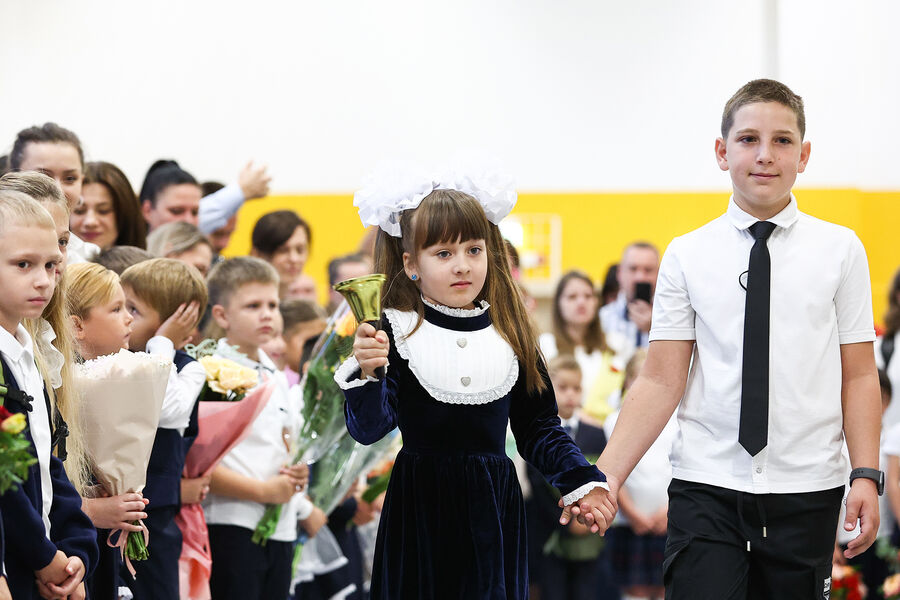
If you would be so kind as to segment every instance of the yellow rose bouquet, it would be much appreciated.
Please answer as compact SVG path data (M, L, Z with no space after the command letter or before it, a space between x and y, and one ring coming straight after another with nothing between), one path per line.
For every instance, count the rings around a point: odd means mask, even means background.
M248 391L259 384L259 376L256 370L239 364L233 361L219 357L208 355L197 359L206 371L207 379L200 396L200 401L223 401L234 402L242 400Z
M29 451L31 445L25 436L26 418L23 413L10 413L2 403L3 397L0 397L0 495L24 482L28 475L28 468L37 461ZM6 392L5 385L0 384L0 391Z

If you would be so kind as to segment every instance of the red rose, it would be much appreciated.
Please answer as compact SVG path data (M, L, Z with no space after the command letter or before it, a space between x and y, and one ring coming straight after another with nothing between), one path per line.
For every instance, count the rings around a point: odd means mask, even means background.
M0 405L0 421L4 420L12 415L5 407L5 406Z

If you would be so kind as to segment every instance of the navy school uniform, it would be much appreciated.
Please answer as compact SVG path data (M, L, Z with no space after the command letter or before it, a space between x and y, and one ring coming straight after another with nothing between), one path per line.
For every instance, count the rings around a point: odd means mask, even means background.
M196 437L198 400L195 399L190 422L183 435L176 429L158 428L148 464L146 484L142 494L150 501L145 510L148 516L144 523L149 531L148 560L131 562L137 574L133 578L123 565L119 570L123 582L132 590L135 600L176 600L180 597L178 564L182 549L182 534L175 520L181 505L180 488L187 450L191 441ZM194 359L182 351L176 351L173 363L179 372Z
M81 498L68 479L61 461L51 454L49 467L53 491L53 498L49 516L51 527L51 538L47 538L41 514L42 498L40 467L37 462L30 467L27 479L14 490L9 490L0 497L0 515L5 535L6 550L4 560L11 596L17 600L40 597L36 586L35 571L48 566L59 549L69 557L78 556L84 564L87 576L92 573L97 563L98 553L96 530L87 516L81 510ZM0 356L5 382L12 391L20 389L4 359ZM7 397L4 404L10 412L24 414L29 419L28 407ZM29 426L24 432L35 452ZM50 403L46 395L33 401Z
M512 461L505 454L506 425L510 423L521 455L540 469L565 496L606 480L594 465L589 464L561 426L549 379L542 373L548 390L539 394L526 391L524 374L511 348L494 329L486 306L471 311L426 305L422 326L410 335L418 314L387 309L382 324L390 340L389 363L385 379L357 383L359 371L354 359L349 359L334 375L346 394L345 416L349 432L358 442L370 445L399 425L405 443L394 464L379 525L371 590L372 600L457 598L469 600L502 600L527 597L527 564L524 503Z

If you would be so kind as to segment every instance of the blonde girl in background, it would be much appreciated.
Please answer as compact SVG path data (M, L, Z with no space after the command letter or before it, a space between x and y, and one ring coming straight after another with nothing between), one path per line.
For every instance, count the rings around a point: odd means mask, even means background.
M213 259L213 250L209 239L194 225L180 221L164 224L152 231L147 238L147 250L156 257L172 258L196 268L205 277L209 270Z
M115 273L98 264L81 263L67 267L65 276L68 283L67 312L78 355L85 361L127 349L133 318L126 309L124 292ZM100 560L93 574L87 581L90 597L105 600L118 598L118 581L119 559L117 549L108 547L106 542L111 530L142 531L134 523L148 517L144 511L147 501L140 492L128 493L110 497L98 486L84 488L83 493L83 509L97 529Z

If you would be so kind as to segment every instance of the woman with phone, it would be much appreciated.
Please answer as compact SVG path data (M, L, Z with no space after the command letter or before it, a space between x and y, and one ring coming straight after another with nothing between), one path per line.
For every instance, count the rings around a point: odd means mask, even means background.
M623 377L621 370L613 367L614 354L608 348L599 318L599 300L593 282L587 274L573 270L566 273L561 277L556 287L553 303L553 329L539 337L540 348L547 362L558 355L573 355L582 369L582 388L586 398L600 398L600 402L586 402L585 413L602 423L612 410L606 400L610 394L621 388Z

